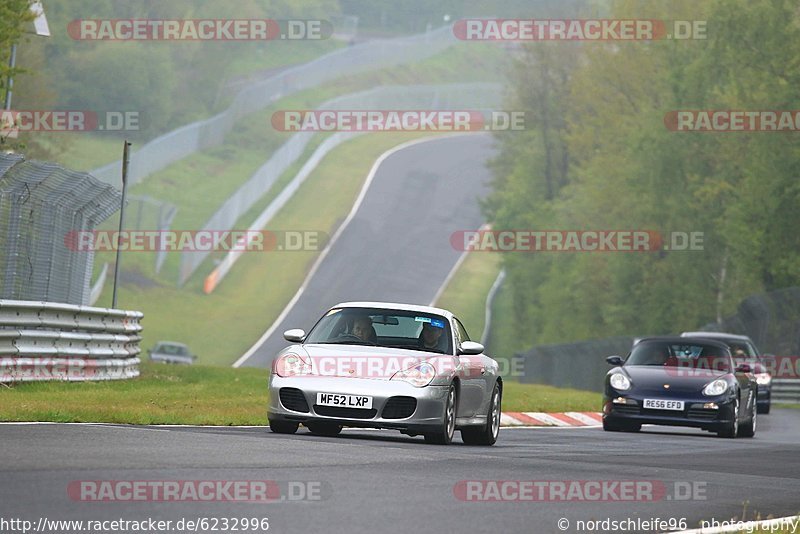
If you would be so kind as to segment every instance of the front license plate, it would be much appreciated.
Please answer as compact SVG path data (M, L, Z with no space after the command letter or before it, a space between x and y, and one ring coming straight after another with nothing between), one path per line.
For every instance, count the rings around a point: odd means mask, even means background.
M681 401L658 399L644 399L644 408L649 409L671 410L680 411L684 410L684 403L685 402Z
M372 409L373 398L369 396L350 395L329 393L317 393L317 405L355 408Z

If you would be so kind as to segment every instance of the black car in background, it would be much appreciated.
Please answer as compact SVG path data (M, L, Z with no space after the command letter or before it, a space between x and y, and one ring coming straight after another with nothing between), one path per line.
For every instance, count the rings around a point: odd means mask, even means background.
M756 401L758 386L748 364L735 365L729 348L724 342L703 338L673 336L645 338L635 344L625 361L619 356L609 356L606 361L615 366L605 377L603 405L603 426L606 431L638 431L645 424L693 427L715 432L721 437L753 437L756 431L757 415Z
M736 364L746 363L750 366L758 384L758 392L757 405L759 413L769 414L771 405L771 395L772 375L768 372L769 368L765 355L759 352L751 338L747 336L720 332L684 332L680 336L700 337L722 341L728 345Z

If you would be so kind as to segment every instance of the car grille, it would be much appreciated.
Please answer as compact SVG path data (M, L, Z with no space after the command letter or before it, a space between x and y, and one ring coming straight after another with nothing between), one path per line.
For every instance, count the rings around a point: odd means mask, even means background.
M717 418L718 414L718 410L694 409L690 409L688 412L688 416L690 419L705 420L713 420Z
M314 404L314 411L319 415L331 417L358 419L371 419L375 417L377 413L377 409L349 408L345 407L323 406Z
M639 415L639 407L634 405L614 405L613 408L614 412L621 414L630 415Z
M385 419L401 419L409 417L413 414L416 409L417 401L415 397L401 396L395 396L388 399L387 403L383 409L382 416Z
M641 414L644 415L650 415L663 417L678 418L678 417L682 418L687 416L686 410L674 410L652 409L642 409Z
M305 413L309 412L309 407L305 397L301 390L294 388L284 387L279 389L279 396L281 404L287 409L299 412L303 412Z

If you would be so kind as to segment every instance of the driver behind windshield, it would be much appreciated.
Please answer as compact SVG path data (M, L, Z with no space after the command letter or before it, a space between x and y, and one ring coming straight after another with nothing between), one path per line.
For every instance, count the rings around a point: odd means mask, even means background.
M376 334L372 325L372 321L370 317L366 315L359 315L354 320L352 331L352 334L364 341L372 343L376 343Z

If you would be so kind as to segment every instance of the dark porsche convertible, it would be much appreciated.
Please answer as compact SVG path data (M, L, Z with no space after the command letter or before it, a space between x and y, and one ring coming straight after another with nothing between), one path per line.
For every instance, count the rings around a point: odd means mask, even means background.
M757 383L748 364L735 366L728 346L722 342L709 339L685 337L644 338L635 345L625 360L618 356L609 356L606 361L616 367L609 371L605 380L603 408L603 428L608 431L637 431L645 424L695 427L714 432L721 437L751 437L755 435L757 414L756 406Z

